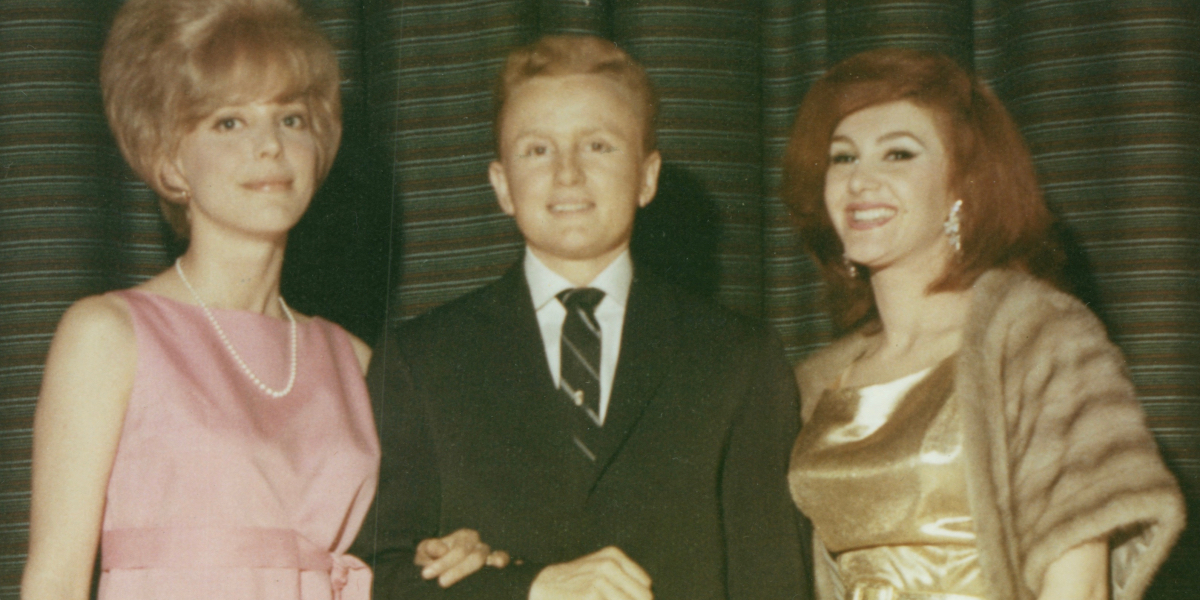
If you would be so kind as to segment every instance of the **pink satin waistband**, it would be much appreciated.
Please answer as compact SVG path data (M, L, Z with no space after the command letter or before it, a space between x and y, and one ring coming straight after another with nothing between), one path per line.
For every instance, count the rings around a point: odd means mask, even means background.
M213 528L197 529L145 528L110 530L102 532L102 569L107 570L142 569L255 568L284 568L328 573L333 600L369 600L373 574L367 565L354 556L326 551L294 530L270 528Z
M102 533L102 569L174 568L211 568L232 567L255 568L292 568L300 570L330 571L335 563L332 555L292 529L258 528L207 528L199 529L146 528L109 530Z

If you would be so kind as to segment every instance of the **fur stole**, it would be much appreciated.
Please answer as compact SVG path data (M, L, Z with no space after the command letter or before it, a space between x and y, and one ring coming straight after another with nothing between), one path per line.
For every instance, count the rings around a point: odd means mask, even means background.
M1119 351L1107 338L1103 325L1080 301L1027 274L995 269L977 279L956 365L955 393L961 401L967 469L967 484L980 552L981 569L995 600L1036 598L1047 566L1077 544L1104 537L1109 538L1112 599L1138 600L1184 527L1184 504L1176 481L1163 464ZM868 338L856 332L832 344L796 368L802 399L802 419L807 421L822 393L861 352ZM829 598L829 561L816 539L818 597Z

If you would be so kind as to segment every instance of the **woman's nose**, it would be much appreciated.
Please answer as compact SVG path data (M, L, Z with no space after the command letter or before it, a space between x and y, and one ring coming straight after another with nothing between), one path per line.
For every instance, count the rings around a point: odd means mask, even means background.
M282 145L279 132L277 127L273 125L263 126L257 137L258 155L261 157L274 157L279 155L282 151Z
M853 165L849 178L848 183L850 191L857 193L877 188L878 183L874 174L860 162Z

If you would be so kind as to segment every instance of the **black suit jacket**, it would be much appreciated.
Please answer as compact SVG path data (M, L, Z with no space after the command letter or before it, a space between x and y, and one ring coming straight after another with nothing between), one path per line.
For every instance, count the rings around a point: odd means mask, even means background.
M368 376L383 452L378 497L352 550L375 568L374 598L526 598L532 580L545 565L569 561L612 544L619 547L650 574L657 600L809 598L806 543L786 487L786 464L799 424L795 382L779 345L766 328L638 272L628 299L618 367L595 466L584 470L570 433L571 406L554 389L524 273L519 264L495 283L390 330L374 354ZM417 542L465 527L476 529L493 548L507 550L518 561L503 570L485 568L445 591L421 579L412 559Z

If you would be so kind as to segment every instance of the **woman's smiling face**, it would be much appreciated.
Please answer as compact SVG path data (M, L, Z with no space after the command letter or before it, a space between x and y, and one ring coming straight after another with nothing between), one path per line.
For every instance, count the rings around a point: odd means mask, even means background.
M950 158L931 111L908 101L896 101L866 108L848 115L836 127L830 143L830 159L825 181L825 205L848 259L870 268L874 273L898 264L921 265L937 277L952 254L941 227L954 200L949 188Z

